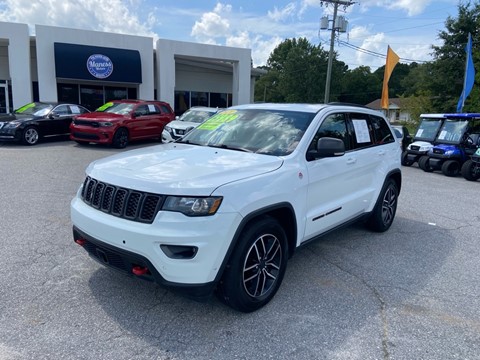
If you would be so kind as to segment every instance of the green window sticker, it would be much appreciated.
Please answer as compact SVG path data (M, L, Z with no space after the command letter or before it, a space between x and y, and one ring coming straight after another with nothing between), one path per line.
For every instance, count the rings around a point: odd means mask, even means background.
M198 129L205 130L214 130L224 124L232 121L238 118L238 114L236 110L228 110L221 112L208 119L198 127Z
M113 106L113 102L108 102L106 103L95 110L101 112L106 110L108 108L112 106Z
M16 110L16 113L22 113L31 108L35 107L35 103L30 103L28 104L27 104L23 106Z

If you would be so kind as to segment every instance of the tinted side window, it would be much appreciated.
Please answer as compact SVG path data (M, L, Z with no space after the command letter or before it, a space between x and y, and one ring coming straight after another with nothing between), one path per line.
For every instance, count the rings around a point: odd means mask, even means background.
M163 105L161 105L162 114L163 113L169 114L173 112L167 107L168 106Z
M309 150L313 150L316 149L318 140L323 137L330 137L339 139L343 141L345 145L345 150L347 151L351 149L350 137L348 135L347 127L346 122L346 118L345 114L341 113L333 114L327 116L321 124L316 134L309 147Z
M370 118L368 114L356 113L351 113L350 116L351 123L353 127L354 134L353 139L354 137L354 148L357 149L368 147L372 145L374 140L372 127L370 123Z
M137 116L141 116L148 115L149 113L148 106L146 105L140 105L136 108L135 112Z
M395 139L392 133L391 132L389 127L384 119L380 117L371 115L372 126L374 134L375 140L375 144L379 145L382 144L390 143L395 141Z
M70 114L70 110L68 106L66 105L58 105L54 110L55 113L59 115L68 115Z

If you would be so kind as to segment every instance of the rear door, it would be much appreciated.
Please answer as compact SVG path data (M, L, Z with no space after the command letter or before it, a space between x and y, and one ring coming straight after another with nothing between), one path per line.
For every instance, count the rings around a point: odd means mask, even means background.
M165 114L162 115L160 107L156 104L141 104L134 110L135 117L131 123L132 130L131 131L131 136L135 138L154 138L161 137L164 125L167 121Z

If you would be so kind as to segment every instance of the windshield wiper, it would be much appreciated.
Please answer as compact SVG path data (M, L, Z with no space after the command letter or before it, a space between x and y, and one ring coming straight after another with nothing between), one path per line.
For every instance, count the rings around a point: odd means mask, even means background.
M192 142L188 140L185 140L181 139L174 142L175 143L182 143L191 145L204 146L204 144L203 144Z
M232 150L245 152L252 153L253 151L249 149L241 147L227 146L229 145L222 144L216 145L208 144L207 146L215 148L219 148Z

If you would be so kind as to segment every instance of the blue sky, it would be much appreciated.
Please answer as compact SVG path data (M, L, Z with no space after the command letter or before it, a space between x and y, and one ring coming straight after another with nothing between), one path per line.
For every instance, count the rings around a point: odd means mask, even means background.
M264 65L273 49L286 38L306 37L311 43L329 49L330 31L320 29L320 17L333 14L333 6L322 6L319 0L240 1L236 0L214 1L158 0L0 0L0 21L28 23L33 35L35 24L149 36L156 40L157 38L251 48L254 66ZM403 59L423 61L431 60L432 44L439 45L438 32L443 29L448 16L456 17L458 13L458 0L359 0L345 10L339 7L339 15L344 16L348 22L348 31L339 35L335 48L339 55L339 59L352 68L362 65L370 66L373 71L385 64L385 58L374 54L386 54L388 44Z

